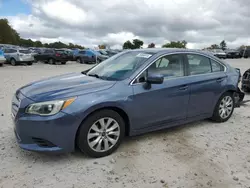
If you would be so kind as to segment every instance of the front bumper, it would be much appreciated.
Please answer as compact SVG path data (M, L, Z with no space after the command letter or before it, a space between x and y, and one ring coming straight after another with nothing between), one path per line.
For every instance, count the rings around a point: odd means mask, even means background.
M16 61L21 62L33 62L34 60L34 58L33 57L21 58L21 57Z
M22 95L22 99L16 100L15 96L13 97L12 106L12 117L14 125L14 133L17 141L19 145L22 149L33 151L42 152L47 152L60 153L71 152L75 150L75 138L76 134L79 124L79 119L76 117L63 112L59 112L58 114L51 116L45 116L31 115L24 113L25 108L23 108L32 102L27 98ZM20 102L18 105L18 100Z
M15 121L14 122L15 126L14 127L14 132L18 143L21 148L27 150L43 152L55 152L57 153L70 152L74 151L75 147L75 137L77 129L77 126L74 126L75 118L72 116L61 112L56 115L52 117L30 116L22 116Z

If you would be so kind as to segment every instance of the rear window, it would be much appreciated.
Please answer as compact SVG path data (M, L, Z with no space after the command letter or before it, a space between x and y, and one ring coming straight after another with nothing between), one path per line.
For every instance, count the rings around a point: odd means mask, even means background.
M66 51L61 50L57 50L56 53L61 54L66 54Z
M28 50L19 50L19 52L25 54L29 54L31 52Z

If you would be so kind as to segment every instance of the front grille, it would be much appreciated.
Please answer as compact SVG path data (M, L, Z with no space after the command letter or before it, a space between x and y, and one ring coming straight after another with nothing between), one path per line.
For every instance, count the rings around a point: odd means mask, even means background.
M32 139L37 145L41 147L46 147L44 148L49 147L55 147L57 146L52 143L44 139L38 138L36 138L32 137Z

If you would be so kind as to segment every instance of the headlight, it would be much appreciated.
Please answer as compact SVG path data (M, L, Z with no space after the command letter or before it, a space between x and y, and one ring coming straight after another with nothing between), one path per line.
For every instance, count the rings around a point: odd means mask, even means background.
M63 109L64 109L72 103L77 98L70 98L72 99L62 100L51 101L36 103L29 105L26 109L26 113L30 114L34 114L43 116L47 116L54 115L61 111Z

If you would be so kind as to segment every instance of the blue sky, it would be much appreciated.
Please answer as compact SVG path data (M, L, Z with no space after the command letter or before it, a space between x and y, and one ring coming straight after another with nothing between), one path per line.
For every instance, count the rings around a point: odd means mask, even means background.
M14 16L20 14L29 14L31 11L30 6L22 0L0 0L0 16Z

